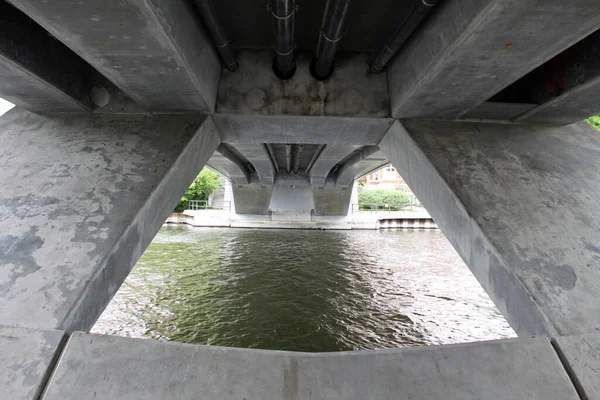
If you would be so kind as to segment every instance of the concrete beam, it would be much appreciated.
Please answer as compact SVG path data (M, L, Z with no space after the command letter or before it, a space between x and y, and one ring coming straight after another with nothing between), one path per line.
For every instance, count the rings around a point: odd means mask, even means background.
M39 399L48 378L52 371L66 341L65 332L55 331L46 331L15 327L0 326L0 385L0 392L5 399L35 400Z
M315 213L316 216L346 216L348 214L352 193L353 184L347 187L313 187L313 197Z
M216 114L213 118L223 142L234 144L245 143L316 144L362 145L377 145L393 123L393 119L381 118L351 118L333 117L267 116L222 115Z
M210 117L196 116L123 116L87 114L55 115L38 115L14 108L0 119L0 142L4 143L0 156L0 217L3 229L0 234L0 324L69 331L90 329L188 186L200 171L219 144L219 139Z
M33 0L9 0L11 2L108 78L146 110L165 111L189 111L212 112L215 104L221 66L208 36L202 27L191 2L183 0L121 0L117 2L75 2L68 0L55 0L48 2Z
M273 185L275 172L273 164L268 153L262 144L239 143L235 145L236 150L240 152L253 166L259 179L261 185Z
M600 24L600 4L594 0L577 0L569 2L568 7L562 2L556 1L467 0L441 2L431 16L402 49L388 70L389 77L392 115L399 118L420 117L457 118L472 110L515 81L597 29Z
M222 174L236 184L248 184L249 182L248 172L244 166L235 162L221 154L220 152L216 151L207 162L207 166Z
M389 94L386 74L368 74L370 55L359 53L340 54L336 59L335 74L325 81L314 80L310 72L310 63L314 53L296 52L297 73L290 79L281 81L272 71L272 50L242 50L238 56L240 67L236 72L223 71L217 103L217 112L224 114L328 116L382 118L390 117Z
M596 301L600 279L600 218L596 217L600 204L600 158L600 134L585 122L561 127L406 120L401 124L397 121L379 146L398 170L519 335L546 335L550 336L591 333L600 329L600 304Z
M269 205L270 205L273 186L262 186L258 184L251 184L247 185L233 185L233 195L236 214L241 214L266 215L269 213Z
M346 399L373 399L483 400L546 399L579 400L578 396L550 343L544 338L507 340L444 346L432 346L376 351L325 353L301 353L218 347L85 334L77 332L71 338L45 394L45 399L86 398L131 400L140 398L168 400L199 397L214 399L301 399L326 398L331 400Z
M95 71L72 51L49 35L43 28L32 22L30 18L6 2L0 2L0 24L2 31L0 38L0 96L18 106L33 111L61 112L70 111L86 111L91 110L90 92L92 88L92 75Z
M596 333L588 335L579 335L559 337L555 339L554 343L558 353L570 376L577 388L582 398L591 400L600 398L600 372L600 334Z
M323 187L330 172L334 166L360 147L359 145L327 145L323 150L318 158L315 162L310 171L310 181L312 186L317 187Z
M384 153L376 146L367 146L358 152L356 152L345 160L343 160L340 168L336 175L335 180L336 185L344 187L349 185L357 179L371 172L380 168L389 163L389 162Z

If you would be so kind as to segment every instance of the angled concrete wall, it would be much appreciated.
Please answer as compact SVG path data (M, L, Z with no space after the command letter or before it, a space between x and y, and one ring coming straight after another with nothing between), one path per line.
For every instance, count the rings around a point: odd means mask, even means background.
M83 114L63 115L36 115L16 108L0 118L0 202L0 220L4 228L0 235L0 324L47 329L88 330L101 313L181 196L220 143L210 116L116 116Z
M519 335L542 334L550 336L591 333L600 330L600 304L597 300L600 281L600 221L597 210L600 206L600 133L584 122L563 127L407 120L395 124L381 143L381 147L441 228L515 330Z

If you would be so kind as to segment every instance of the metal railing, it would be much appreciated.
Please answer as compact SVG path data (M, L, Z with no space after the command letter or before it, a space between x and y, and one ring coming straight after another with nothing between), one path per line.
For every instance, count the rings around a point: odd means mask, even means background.
M220 208L212 208L207 200L189 200L187 209L190 210L204 210L213 209L220 210ZM229 211L231 210L231 201L223 201L223 206L222 210Z

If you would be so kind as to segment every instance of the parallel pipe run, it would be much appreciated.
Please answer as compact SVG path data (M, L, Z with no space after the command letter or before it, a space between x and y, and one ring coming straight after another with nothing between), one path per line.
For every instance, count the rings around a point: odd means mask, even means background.
M212 37L221 56L223 62L226 68L231 71L237 70L239 66L234 53L226 36L217 14L210 0L194 0L194 3Z
M296 8L294 0L270 0L268 8L272 16L273 31L275 39L275 57L273 63L273 71L278 78L285 80L290 78L294 75L296 70L294 33L295 17Z
M320 32L316 55L311 64L311 72L314 78L320 80L325 80L332 75L334 68L334 61L339 41L344 37L344 25L351 0L328 0L326 6Z
M388 43L384 47L371 65L370 69L372 73L380 73L413 33L438 2L440 0L421 0L414 7L395 32Z
M303 145L298 145L296 149L296 152L294 166L294 174L296 174L296 176L299 172L302 155L302 154L304 147Z
M286 173L289 174L291 173L291 144L287 144L285 145L286 165Z

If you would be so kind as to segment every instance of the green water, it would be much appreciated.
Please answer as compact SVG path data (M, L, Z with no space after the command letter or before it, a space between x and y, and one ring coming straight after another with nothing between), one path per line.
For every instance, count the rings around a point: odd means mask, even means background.
M373 349L494 339L515 336L513 332L440 231L334 231L194 229L179 228L162 228L91 332L224 346L303 351L328 351Z

